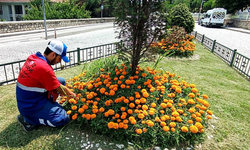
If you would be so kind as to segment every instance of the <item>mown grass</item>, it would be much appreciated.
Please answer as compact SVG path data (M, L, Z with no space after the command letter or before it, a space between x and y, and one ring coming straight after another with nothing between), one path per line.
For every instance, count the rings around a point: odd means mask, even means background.
M249 131L250 123L250 98L248 97L250 92L250 82L245 77L229 66L216 56L209 51L203 48L203 46L196 42L196 49L195 54L199 55L199 59L173 59L165 58L159 64L157 69L173 72L180 76L190 83L194 83L196 86L210 97L208 100L215 116L209 122L209 127L205 131L207 135L206 138L202 144L195 147L197 149L249 149L250 143L250 135ZM16 117L19 113L16 105L15 92L15 84L0 86L0 149L63 149L67 150L78 149L96 149L100 148L104 150L107 149L133 149L129 145L117 143L107 137L102 136L97 133L90 133L87 129L81 128L73 122L62 128L52 128L44 126L40 127L36 130L28 133L24 132L20 125L16 122ZM68 79L78 74L82 71L83 65L56 72L56 75ZM140 66L153 66L153 63L145 63Z

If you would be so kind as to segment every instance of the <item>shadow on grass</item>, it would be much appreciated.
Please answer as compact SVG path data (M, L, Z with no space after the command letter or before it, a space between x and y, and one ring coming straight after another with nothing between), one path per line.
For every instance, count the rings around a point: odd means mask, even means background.
M41 126L37 129L33 131L29 132L25 132L21 126L16 122L11 124L0 133L0 148L7 149L46 149L61 150L84 149L91 149L95 150L100 149L104 150L117 149L126 149L128 146L128 144L121 144L111 140L107 137L93 133L87 130L82 129L77 126L73 124L64 128L53 128L46 126Z

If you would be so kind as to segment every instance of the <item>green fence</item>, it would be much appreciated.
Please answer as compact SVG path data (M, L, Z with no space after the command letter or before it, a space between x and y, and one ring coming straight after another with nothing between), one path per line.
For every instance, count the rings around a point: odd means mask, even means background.
M67 68L78 65L82 63L101 58L115 54L118 46L118 43L111 43L109 44L101 45L93 47L85 48L82 49L78 48L75 50L67 52L67 55L70 60L69 64L62 61L62 63L52 66L55 71L61 70ZM20 60L22 61L18 61L2 64L0 64L0 85L2 85L16 82L19 72L21 68L25 62L25 60Z
M213 53L220 57L221 58L232 67L234 68L243 74L249 79L250 79L250 59L247 57L239 53L238 53L236 49L231 49L217 42L216 41L209 38L204 35L200 34L196 32L192 32L191 35L194 35L197 41L204 45L207 48Z
M243 55L239 53L238 53L236 49L231 49L219 43L214 40L208 38L203 35L196 32L192 32L191 35L194 35L197 41L201 43L213 53L217 55L221 58L232 67L233 67L239 71L243 74L249 79L250 77L250 59ZM66 54L69 58L71 62L67 63L62 62L61 64L57 64L53 66L54 71L60 70L81 64L82 63L97 59L115 54L118 46L118 43L111 43L109 44L101 45L93 47L85 48L81 49L77 47L77 50L70 51ZM23 60L19 61L2 64L0 66L0 85L12 83L16 82L19 72L25 61L26 60Z

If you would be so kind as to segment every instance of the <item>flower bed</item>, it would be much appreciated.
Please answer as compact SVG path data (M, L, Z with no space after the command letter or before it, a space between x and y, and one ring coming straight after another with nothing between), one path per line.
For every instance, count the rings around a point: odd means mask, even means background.
M209 119L211 119L212 111L209 109L208 96L199 91L194 84L190 84L173 73L153 70L148 67L144 69L138 66L135 76L130 75L131 69L131 65L127 65L123 64L107 69L100 68L99 73L90 77L86 77L87 71L67 81L67 86L77 94L77 98L71 98L63 97L60 102L71 116L72 120L75 120L82 125L87 125L95 132L99 134L103 134L121 141L128 141L133 142L136 146L141 147L159 146L162 147L174 147L181 143L189 144L193 144L203 140L204 132Z
M195 51L195 43L194 45L192 41L194 38L194 36L186 33L184 28L175 26L170 30L170 33L164 38L160 41L155 43L154 41L151 45L151 47L156 49L157 52L162 54L166 53L176 57L188 57L192 56L194 51Z

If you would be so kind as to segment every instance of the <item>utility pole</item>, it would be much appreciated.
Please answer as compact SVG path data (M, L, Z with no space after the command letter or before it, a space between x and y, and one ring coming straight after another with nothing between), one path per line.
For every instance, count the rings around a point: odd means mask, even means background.
M46 20L45 9L44 4L44 0L42 0L43 12L44 21L45 33L45 38L47 41L47 31Z
M206 1L202 0L201 5L199 11L198 20L198 24L200 24L200 14L202 9L203 3L204 2Z
M103 4L103 0L101 2L101 19L103 15L103 11L104 7Z

